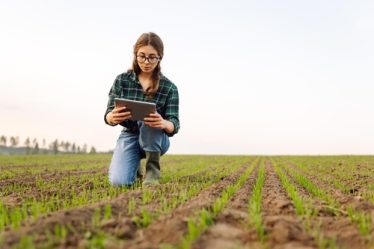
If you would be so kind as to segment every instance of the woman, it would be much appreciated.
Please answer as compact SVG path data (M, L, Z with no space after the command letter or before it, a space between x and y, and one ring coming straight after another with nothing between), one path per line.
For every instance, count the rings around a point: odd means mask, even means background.
M119 124L124 127L118 139L114 151L109 170L109 179L112 185L124 185L129 186L135 183L138 170L140 166L140 160L146 157L146 175L142 185L158 184L160 176L160 156L166 153L170 144L168 139L179 131L179 100L177 87L161 73L160 63L164 54L163 43L159 36L154 33L150 32L141 35L136 42L134 46L134 57L132 67L128 71L117 76L109 93L109 99L104 118L107 124L113 126ZM123 98L140 101L154 102L156 105L157 112L149 115L144 120L136 121L130 120L132 114L124 107L120 108L114 107L114 98Z

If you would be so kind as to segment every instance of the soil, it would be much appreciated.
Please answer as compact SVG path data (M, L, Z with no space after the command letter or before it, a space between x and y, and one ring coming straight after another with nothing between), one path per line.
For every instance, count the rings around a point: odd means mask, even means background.
M317 177L306 174L296 167L290 166L292 170L296 170L308 177L313 183L322 188L340 203L338 213L329 212L326 208L326 203L311 195L306 189L301 186L287 173L290 182L296 186L299 195L305 200L310 200L313 207L317 212L310 219L310 229L307 229L307 220L303 217L297 215L292 201L283 187L269 159L263 157L265 168L265 179L261 199L262 219L265 230L265 240L261 242L254 228L248 215L248 204L257 178L260 161L256 166L244 184L233 196L220 214L215 217L213 224L204 231L192 245L193 249L273 248L278 249L302 249L319 248L322 239L335 241L337 248L355 249L368 248L374 248L369 239L360 234L356 224L351 221L347 215L347 207L353 205L356 209L372 215L372 227L374 227L374 210L373 205L354 194L345 194L331 186ZM147 204L141 205L143 196L142 189L133 189L121 194L117 197L81 207L58 211L42 216L36 220L27 220L23 222L21 228L17 230L7 227L0 235L5 243L1 245L3 249L8 249L17 245L22 237L28 235L34 235L36 248L48 242L48 231L54 235L56 225L66 226L69 230L66 238L49 246L53 248L90 248L89 240L104 233L106 237L105 248L150 249L160 248L166 244L174 246L179 245L188 230L187 222L189 218L197 216L199 211L204 208L210 210L215 200L220 197L224 189L231 184L235 183L251 163L247 163L234 172L205 188L185 202L165 213L159 213L165 199L169 200L177 194L173 183L167 183L149 188L154 194L162 191L162 198L154 199ZM50 180L57 180L67 175L77 175L91 173L106 173L107 167L101 169L73 171L66 171L58 173L44 173L38 176ZM14 184L23 183L31 192L26 191L23 196L39 192L33 186L37 177L30 176L25 178L18 178L0 181L0 187ZM212 167L208 167L200 172L174 179L179 184L184 184L204 182L207 178ZM1 200L7 205L18 205L22 200L22 195L11 194ZM139 225L139 219L144 218L140 206L155 218L149 225ZM96 222L95 218L99 209L101 218L107 205L111 204L111 218ZM130 201L134 203L134 210L128 211ZM222 167L231 167L228 162ZM321 237L315 236L318 229Z
M142 189L136 189L125 193L109 201L104 201L82 207L58 211L41 217L35 221L27 221L22 223L22 227L18 230L14 230L7 227L5 231L1 234L5 240L4 249L10 248L19 242L20 238L26 235L35 234L35 244L42 244L49 240L46 231L53 233L56 225L61 225L67 227L73 228L74 232L69 231L69 233L65 240L59 245L53 245L53 247L74 248L80 245L84 246L85 238L88 230L93 236L98 229L119 239L132 239L137 242L143 231L135 222L134 217L141 217L141 211L137 207L132 214L128 213L128 204L130 200L134 202L134 206L138 207L142 202ZM172 211L173 214L176 210L192 210L197 206L204 206L206 197L214 199L226 185L238 178L245 167L243 167L238 171L234 172L233 174L223 178L218 182L201 191L197 197L193 198ZM93 218L98 209L103 210L109 203L111 206L111 216L116 217L104 221L99 224L93 224ZM175 195L173 183L153 187L150 191L157 192L162 186L164 198L169 199ZM151 202L142 207L150 213L157 213L161 206L162 198ZM121 243L116 243L111 246L120 247ZM151 231L152 226L144 230L144 232ZM174 228L170 227L169 233L172 233ZM162 219L157 222L162 222L166 220Z
M332 212L328 211L327 204L323 201L312 197L310 193L304 188L298 184L296 182L289 174L287 174L289 178L294 185L298 187L298 191L300 195L303 199L311 199L313 208L317 211L317 216L312 216L311 220L311 224L313 228L319 230L321 235L325 239L334 240L339 248L355 249L368 248L372 246L369 238L366 238L361 235L356 224L351 221L347 215L346 209L345 211L343 206L342 210L336 214ZM327 187L327 186L320 185L323 183L315 183L322 188ZM335 199L338 196L334 196Z
M295 209L291 199L288 196L270 162L266 160L265 165L265 180L264 184L262 206L263 204L263 218L266 232L268 235L269 243L272 248L317 248L316 244L312 236L305 231L301 218L296 215Z
M187 226L188 218L193 215L197 215L197 211L204 208L208 209L211 208L216 198L219 197L223 190L229 185L237 181L240 176L250 164L246 164L233 174L224 178L219 182L210 186L202 191L195 197L173 210L169 213L160 217L146 228L137 231L135 238L127 243L125 248L132 249L146 249L159 248L161 244L171 244L175 245L179 243L188 230Z
M51 168L56 167L60 168L65 166L68 165L76 165L87 164L98 163L102 162L103 163L107 163L108 161L107 159L97 160L99 159L95 159L93 160L76 160L60 162L56 161L52 163L37 163L31 164L11 165L0 165L0 170L23 169L33 168L38 167L38 168L42 167L46 167Z
M297 217L291 200L289 199L269 161L265 161L265 180L262 192L262 201L263 223L265 227L266 238L266 242L261 243L259 238L255 230L249 226L250 222L248 215L248 205L251 194L257 178L258 168L253 172L247 180L244 186L238 191L224 210L218 217L214 225L209 228L193 245L193 249L214 248L221 249L232 248L269 248L316 248L313 238L307 234L301 224L300 218Z
M355 189L357 191L351 191L351 194L346 194L317 177L306 173L302 171L295 165L291 163L292 170L294 170L302 174L315 184L315 185L319 186L337 201L341 205L344 210L349 207L353 207L355 210L366 211L370 212L374 210L374 204L366 200L361 196L359 194L357 190L363 188L360 186L356 186ZM361 179L365 179L369 176L365 176L358 174L353 173L353 175L358 182ZM353 180L345 180L347 181L341 180L349 186L355 186L350 184Z
M230 248L241 248L250 242L254 242L258 239L254 231L249 231L245 226L248 222L248 204L252 191L252 189L256 181L258 173L258 166L260 162L258 162L256 166L244 184L234 195L221 213L216 218L213 225L210 227L193 243L192 248L194 249L215 248L219 249ZM253 243L251 243L253 248Z
M36 179L42 180L49 181L57 180L65 176L77 176L87 174L105 173L109 172L107 167L103 167L103 168L94 169L80 170L67 170L65 171L47 172L39 174L35 174L30 176L18 176L15 178L0 180L0 187L5 187L11 185L23 186L28 187L35 187L36 185Z

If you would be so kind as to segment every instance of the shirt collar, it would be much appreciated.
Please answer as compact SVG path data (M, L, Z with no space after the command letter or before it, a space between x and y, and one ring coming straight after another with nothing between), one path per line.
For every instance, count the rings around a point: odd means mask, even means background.
M132 70L130 76L131 80L140 84L140 83L137 78L137 76L134 70ZM160 80L165 80L165 77L161 72L160 76Z
M131 81L132 79L135 83L137 81L137 77L135 72L132 70L130 75Z

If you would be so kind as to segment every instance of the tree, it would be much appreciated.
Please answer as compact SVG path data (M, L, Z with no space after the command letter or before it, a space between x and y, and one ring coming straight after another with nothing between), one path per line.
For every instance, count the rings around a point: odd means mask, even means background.
M15 146L17 146L18 145L20 140L18 136L16 136L15 139Z
M34 147L33 154L38 154L39 152L39 146L38 142L36 142Z
M37 142L37 139L35 137L32 142L32 145L34 148Z
M64 150L65 148L65 142L64 141L60 141L59 145L58 145L60 149L61 147L61 150Z
M27 138L24 143L26 148L26 154L29 154L30 152L30 147L31 141L30 143L30 138Z
M70 142L66 141L68 142L65 142L64 147L65 152L69 152L70 148L70 144L71 146Z
M0 139L0 143L5 146L6 146L7 142L7 137L3 135L2 135Z
M97 153L95 147L92 146L90 150L89 154L96 154Z
M50 147L55 155L56 154L59 152L59 143L57 139L53 141Z
M73 142L72 147L71 149L73 153L76 153L76 144L74 143Z
M42 143L43 148L46 148L46 139L44 137Z
M10 139L10 143L11 147L16 147L17 143L18 145L18 141L17 137L11 136Z

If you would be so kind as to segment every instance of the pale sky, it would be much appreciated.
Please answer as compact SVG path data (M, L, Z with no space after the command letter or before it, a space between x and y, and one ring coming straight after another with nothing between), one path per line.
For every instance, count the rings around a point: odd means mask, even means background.
M152 31L161 37L165 46L165 55L161 65L163 73L178 86L180 97L180 132L172 138L169 153L220 154L374 154L374 1L299 1L262 1L67 1L8 1L0 2L0 135L19 135L22 143L28 136L51 141L56 138L94 146L101 151L113 149L121 128L104 125L103 118L110 88L116 76L131 67L133 44L142 33Z

